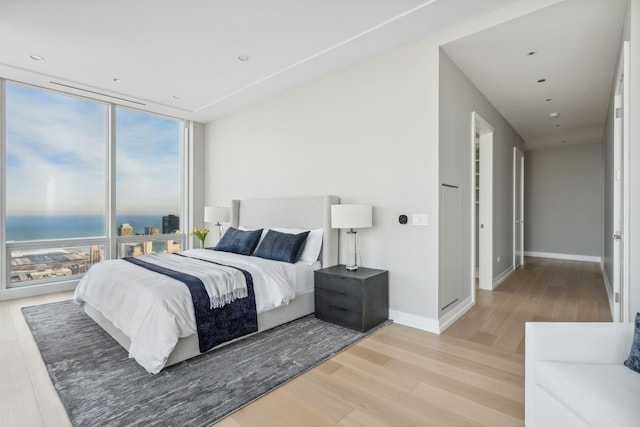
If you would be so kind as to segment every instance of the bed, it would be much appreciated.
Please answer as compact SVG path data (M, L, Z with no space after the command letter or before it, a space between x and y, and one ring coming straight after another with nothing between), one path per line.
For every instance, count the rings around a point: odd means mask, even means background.
M185 336L186 327L176 333L173 324L158 324L157 329L145 334L143 339L137 338L132 341L131 336L142 336L134 333L126 334L124 330L130 331L131 327L121 326L121 316L127 316L132 305L147 303L143 310L150 312L158 311L176 297L164 297L164 285L185 288L182 283L176 281L171 285L172 278L155 278L156 283L162 283L159 291L150 298L133 297L129 294L135 291L137 282L133 280L133 276L143 275L132 263L122 260L111 260L100 263L111 272L122 269L122 274L103 274L98 282L90 273L93 268L83 278L76 289L74 301L82 305L85 313L106 331L123 347L150 373L157 373L163 368L188 359L202 353L198 333L194 333L195 327ZM338 231L330 227L330 206L340 202L335 196L301 198L233 200L231 207L231 226L239 230L270 229L281 229L322 230L322 245L316 262L299 262L289 266L275 266L290 276L296 276L294 293L286 297L284 304L274 308L268 303L261 303L257 315L257 333L310 314L314 312L314 298L313 275L316 269L338 264ZM187 256L201 259L222 256L220 260L212 258L217 264L232 265L234 254L204 249L196 249L182 252ZM242 271L262 271L262 266L270 262L242 255L236 255ZM151 362L135 355L139 348L156 344L164 349L161 354L153 355L155 361ZM107 295L111 302L114 297L121 312L114 311L113 303L103 304L103 295ZM241 336L215 346L208 351L242 338ZM188 320L192 325L196 323L193 313ZM146 280L155 273L144 271ZM262 280L259 276L255 276L254 281ZM257 261L259 265L255 267L251 264ZM190 317L183 314L177 317Z

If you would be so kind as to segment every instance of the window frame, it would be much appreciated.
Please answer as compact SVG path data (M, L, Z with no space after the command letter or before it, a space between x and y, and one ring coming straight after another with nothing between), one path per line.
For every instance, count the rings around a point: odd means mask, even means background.
M60 285L67 289L73 289L83 274L77 274L56 278L34 279L20 285L11 285L11 262L9 255L13 250L28 249L39 249L99 245L104 247L103 260L117 259L119 243L142 243L146 241L156 241L173 240L179 243L183 251L192 245L191 239L187 239L190 222L188 217L190 198L189 186L190 166L188 161L190 144L189 137L190 122L184 119L170 116L124 105L13 80L0 78L0 260L0 301L6 291L14 291L32 289L28 294L33 294L33 290L45 288L52 291L60 290ZM102 103L107 106L107 123L105 139L105 161L104 165L105 177L105 236L11 242L6 242L6 179L7 175L6 160L6 86L7 82L70 97ZM180 175L179 214L181 222L181 233L152 235L117 236L116 211L116 111L118 107L179 121L180 127L179 155Z

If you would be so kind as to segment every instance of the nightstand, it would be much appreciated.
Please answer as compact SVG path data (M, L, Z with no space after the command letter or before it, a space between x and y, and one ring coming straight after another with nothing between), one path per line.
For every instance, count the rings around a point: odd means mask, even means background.
M366 331L386 320L388 316L388 271L360 267L354 271L346 270L345 265L338 265L315 271L315 315L320 319L361 331Z

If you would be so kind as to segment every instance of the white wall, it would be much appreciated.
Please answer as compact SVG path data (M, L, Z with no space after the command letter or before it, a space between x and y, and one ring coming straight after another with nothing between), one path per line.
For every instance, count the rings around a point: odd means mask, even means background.
M206 205L228 205L231 198L288 197L330 194L339 196L343 203L365 203L374 205L374 228L358 231L363 266L389 269L391 317L402 323L433 331L440 330L438 307L439 147L439 46L461 37L558 2L559 0L524 0L485 16L475 18L464 25L446 30L437 35L326 76L207 124L206 181ZM429 214L428 227L398 224L398 215L414 213ZM511 237L506 235L493 240L501 248L511 245ZM504 162L509 154L498 151L496 162ZM506 221L499 213L495 221ZM493 113L487 113L490 121Z
M600 258L602 250L603 201L602 174L602 144L583 144L563 147L529 151L525 152L525 251L584 256Z
M440 149L440 183L458 185L461 190L463 219L462 244L458 261L465 277L471 279L470 273L471 263L471 221L472 209L476 209L471 203L471 162L472 150L471 141L472 111L479 114L494 128L493 153L493 198L493 223L491 227L493 238L493 275L494 279L512 267L513 249L513 146L523 150L523 140L445 53L441 50L440 57L440 133L439 137ZM460 302L471 296L471 283L463 289ZM447 311L452 310L456 306L451 306Z
M182 226L186 226L185 233L190 232L194 226L202 228L204 226L212 226L204 223L205 190L206 186L205 172L206 134L206 127L203 123L190 122L188 130L189 134L188 150L187 155L187 163L190 170L189 181L187 184L188 189L190 204L187 208L186 216L187 222ZM192 236L191 243L192 247L198 247L199 243L196 236ZM207 238L207 244L212 244L211 237Z
M358 231L363 266L386 269L390 271L390 305L392 310L423 319L437 319L438 245L438 144L438 46L434 43L422 41L330 75L209 124L207 128L207 204L226 205L234 198L289 197L328 194L338 195L344 203L364 203L374 205L374 227ZM424 213L429 215L429 226L399 225L398 215ZM427 329L434 325L422 324Z

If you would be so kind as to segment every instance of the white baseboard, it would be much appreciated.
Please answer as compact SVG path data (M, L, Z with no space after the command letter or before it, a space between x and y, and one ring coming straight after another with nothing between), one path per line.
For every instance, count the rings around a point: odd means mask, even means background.
M524 254L525 256L542 258L547 258L556 259L577 261L592 262L601 262L601 257L597 256L578 255L572 254L564 254L547 252L529 251L525 251Z
M427 318L403 312L395 310L389 309L389 318L395 322L400 324L436 334L440 334L440 328L437 320Z
M475 305L475 303L470 296L460 303L453 309L447 313L440 319L436 320L399 311L390 309L389 312L389 318L393 320L396 323L411 327L435 334L440 334L463 315L471 308Z
M513 265L509 266L509 267L493 280L493 289L495 289L506 280L509 276L515 272Z
M460 303L452 310L441 317L438 322L439 324L439 333L443 332L457 320L464 315L467 311L471 309L475 304L471 296L470 296L464 300Z

